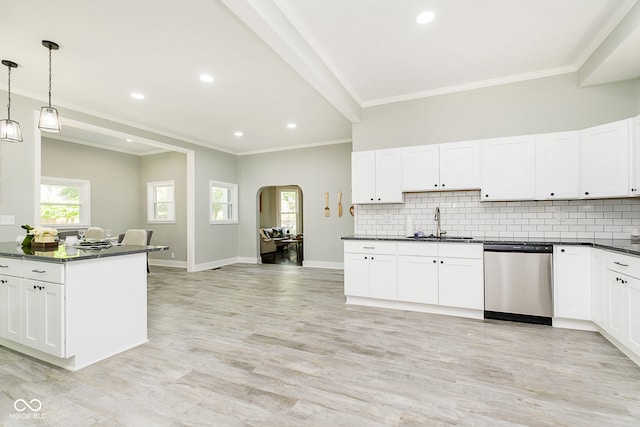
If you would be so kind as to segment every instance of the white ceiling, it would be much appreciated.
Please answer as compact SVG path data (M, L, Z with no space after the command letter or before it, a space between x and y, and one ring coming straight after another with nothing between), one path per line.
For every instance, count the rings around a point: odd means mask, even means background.
M109 0L61 0L46 3L30 1L0 0L4 18L0 30L0 58L16 61L20 67L12 72L12 92L46 101L47 83L47 51L40 43L44 38L58 42L62 49L53 52L53 102L63 116L68 108L183 140L239 154L346 141L351 139L351 123L359 120L362 107L579 70L637 2L633 0L311 0ZM616 43L590 63L585 85L639 77L640 25L633 22L617 33ZM122 142L123 134L110 132L91 142L100 145L116 141L119 150L141 155L158 149ZM67 125L60 136L78 143L92 138L93 130ZM414 17L423 10L433 10L437 16L431 24L418 27ZM209 85L198 80L201 73L213 74L215 81ZM146 99L138 102L129 96L132 91L144 92ZM286 128L289 121L298 124L295 129ZM1 78L0 87L6 89L6 78ZM237 130L244 132L242 138L232 135Z

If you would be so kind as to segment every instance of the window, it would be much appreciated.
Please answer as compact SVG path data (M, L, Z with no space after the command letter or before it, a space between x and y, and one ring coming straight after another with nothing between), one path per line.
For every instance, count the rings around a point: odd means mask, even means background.
M61 178L42 177L40 189L40 224L44 226L48 225L57 227L85 225L87 226L91 224L90 208L90 182L85 180L81 180Z
M175 181L164 181L160 182L153 182L147 183L147 212L148 222L161 223L175 223Z
M299 208L299 188L278 188L279 225L284 228L285 232L289 232L290 234L295 235L301 232L299 216L300 209Z
M210 224L238 223L238 185L236 184L214 181L210 181Z

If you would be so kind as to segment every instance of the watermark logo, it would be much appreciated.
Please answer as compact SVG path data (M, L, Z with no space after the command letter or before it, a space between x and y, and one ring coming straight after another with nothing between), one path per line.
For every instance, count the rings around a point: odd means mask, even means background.
M46 418L47 413L41 412L42 406L42 402L38 399L32 399L28 401L24 399L17 399L14 403L14 409L18 412L10 414L10 418L17 419L42 419Z

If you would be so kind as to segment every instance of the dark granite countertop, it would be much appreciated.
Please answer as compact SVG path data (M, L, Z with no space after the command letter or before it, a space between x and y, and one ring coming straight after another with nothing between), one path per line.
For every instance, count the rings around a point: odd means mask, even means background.
M429 242L440 242L453 243L458 242L462 243L495 244L534 245L546 244L557 245L584 245L633 255L640 256L640 241L632 241L629 239L582 239L560 238L539 238L529 239L515 238L493 237L488 236L480 238L462 237L457 237L453 236L440 238L430 237L422 237L418 238L399 236L382 236L360 235L344 236L341 240L370 240L408 242L412 241Z
M169 246L156 246L116 245L98 248L80 248L75 246L67 247L63 244L58 245L58 247L44 250L33 250L23 248L21 245L14 242L0 242L0 257L8 257L55 263L75 261L133 254L138 253L152 252L168 250Z

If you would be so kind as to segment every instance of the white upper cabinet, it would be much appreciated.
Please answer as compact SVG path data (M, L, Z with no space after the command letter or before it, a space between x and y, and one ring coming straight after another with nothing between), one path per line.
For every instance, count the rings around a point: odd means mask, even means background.
M411 192L441 190L452 190L475 189L480 188L480 169L479 146L477 141L451 143L410 147L403 148L403 192Z
M352 152L352 201L357 204L376 203L402 203L402 149L386 149L382 150Z
M425 145L423 146L407 147L403 149L403 178L402 191L407 192L412 192L440 190L440 165L439 161L440 145Z
M482 151L481 174L482 178L481 201L500 200L528 200L535 199L536 176L535 163L535 136L520 136L487 140L482 142Z
M480 189L480 146L478 141L469 141L467 142L440 144L440 184L442 190Z
M580 197L585 198L618 197L628 196L630 192L629 158L630 120L620 121L590 128L581 131L580 146Z
M573 131L540 135L536 136L536 199L541 200L570 199L580 198L579 159L580 131Z
M630 176L631 180L630 189L630 194L635 196L640 195L640 116L631 119L632 126L630 150L631 151L630 164Z

